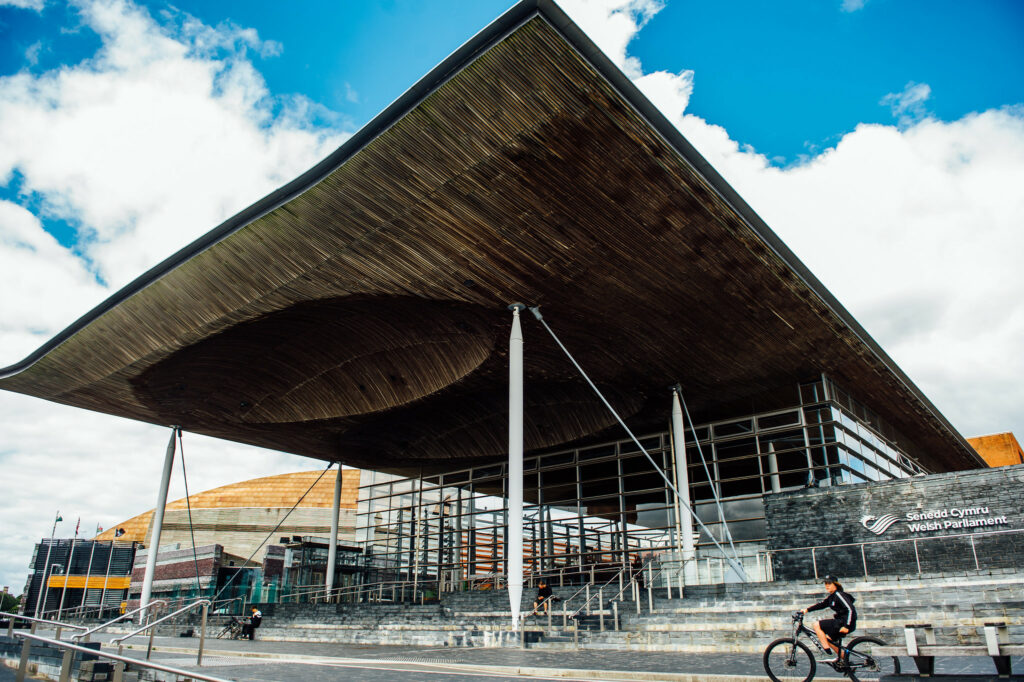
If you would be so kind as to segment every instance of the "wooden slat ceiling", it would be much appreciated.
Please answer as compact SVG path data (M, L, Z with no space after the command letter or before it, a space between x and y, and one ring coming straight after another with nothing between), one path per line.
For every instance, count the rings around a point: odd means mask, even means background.
M639 428L662 428L668 416L668 385L681 381L694 412L706 416L826 372L902 431L930 469L978 467L978 462L963 440L865 339L727 202L541 12L490 45L312 186L171 268L157 280L99 314L42 357L0 380L0 387L84 408L317 458L400 472L494 458L506 452L508 302L540 304L547 320L614 403ZM540 327L526 316L526 448L536 450L606 433L613 422Z

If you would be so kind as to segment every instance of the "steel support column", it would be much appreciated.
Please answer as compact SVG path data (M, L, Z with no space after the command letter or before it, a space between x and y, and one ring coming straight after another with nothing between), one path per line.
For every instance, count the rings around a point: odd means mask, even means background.
M149 548L140 601L140 606L147 607L139 612L140 623L144 623L148 615L148 606L151 600L152 586L155 571L169 484L170 475L173 465L178 427L172 427L172 433L166 451L156 503L153 514L151 539Z
M505 547L508 570L508 587L513 626L519 627L523 580L523 373L523 338L519 313L527 307L523 303L510 306L513 313L512 329L510 335L509 364L509 452L508 475L508 539Z
M334 489L332 508L331 527L328 551L328 559L325 579L326 597L329 601L334 586L337 558L337 539L339 528L340 503L343 481L342 475L343 471L339 462Z
M697 583L697 574L695 550L693 535L693 523L689 490L685 435L682 411L678 387L674 387L672 401L672 433L675 456L674 470L676 475L675 485L679 494L678 501L680 512L682 557L684 569L683 574L685 584L691 585Z

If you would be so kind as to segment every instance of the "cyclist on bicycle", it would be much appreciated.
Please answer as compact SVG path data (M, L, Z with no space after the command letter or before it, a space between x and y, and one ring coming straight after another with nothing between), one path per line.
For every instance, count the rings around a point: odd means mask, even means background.
M841 662L842 658L838 645L843 636L853 631L856 627L857 614L854 605L854 597L845 592L840 582L835 576L830 574L825 576L824 582L828 595L824 600L802 610L805 614L810 611L831 608L835 613L835 618L819 620L813 627L815 633L824 648L835 652L836 658L828 663L836 664Z

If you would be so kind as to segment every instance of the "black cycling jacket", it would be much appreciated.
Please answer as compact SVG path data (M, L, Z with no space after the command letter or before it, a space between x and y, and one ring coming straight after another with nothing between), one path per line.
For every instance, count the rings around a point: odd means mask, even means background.
M835 619L841 623L840 627L846 627L849 631L853 631L856 626L857 614L854 605L855 598L842 590L837 590L822 601L814 605L807 608L808 612L827 608L831 608L835 613Z

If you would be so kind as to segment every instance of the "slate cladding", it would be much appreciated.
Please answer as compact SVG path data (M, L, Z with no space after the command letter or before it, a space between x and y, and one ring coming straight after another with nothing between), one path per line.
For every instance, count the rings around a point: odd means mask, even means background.
M1024 564L1024 464L825 488L808 488L765 495L765 508L769 547L773 552L774 575L778 580L809 579L832 573L838 576L913 575L921 573L1016 567Z

